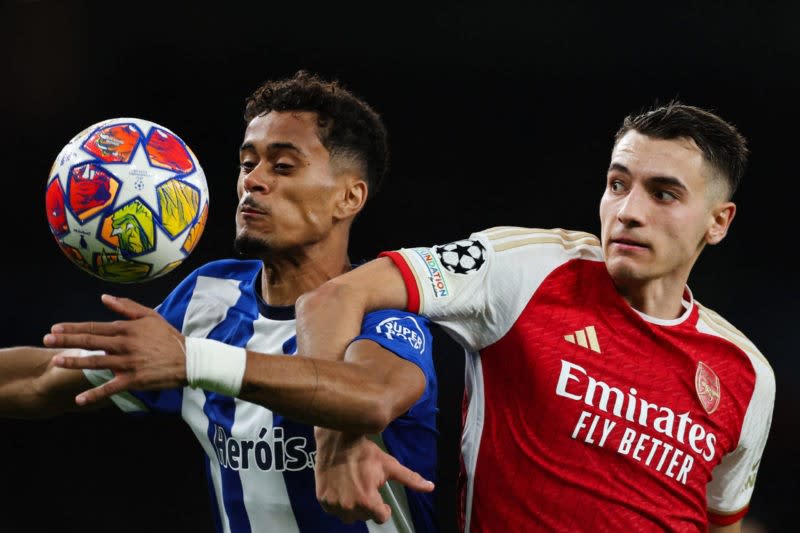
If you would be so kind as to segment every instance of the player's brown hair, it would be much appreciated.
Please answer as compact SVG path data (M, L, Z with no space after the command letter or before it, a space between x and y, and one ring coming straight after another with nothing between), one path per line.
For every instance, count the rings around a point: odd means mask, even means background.
M386 129L379 115L366 103L341 86L338 81L325 81L316 75L300 70L291 78L267 81L255 90L246 100L244 118L248 122L254 118L272 111L311 111L317 113L318 129L320 140L330 154L331 159L354 160L360 165L371 193L376 192L388 168L389 154Z
M634 130L642 134L659 139L667 140L685 137L693 139L710 165L727 183L728 200L732 197L741 182L746 166L749 153L746 140L733 125L711 112L694 106L683 104L678 101L673 101L664 106L655 107L637 115L628 115L615 136L615 145L629 130Z

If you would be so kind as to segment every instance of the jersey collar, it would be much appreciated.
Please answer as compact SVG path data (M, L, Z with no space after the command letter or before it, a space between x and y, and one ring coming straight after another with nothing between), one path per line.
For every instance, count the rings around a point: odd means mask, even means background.
M685 311L678 317L674 319L662 319L648 315L635 309L634 310L640 317L646 321L657 325L668 326L676 326L686 321L690 317L695 306L692 293L688 286L686 286L683 293L681 303Z
M258 269L255 276L250 282L250 289L255 298L260 315L268 319L275 320L281 320L286 321L295 319L295 309L294 305L286 306L274 306L267 303L262 297L260 287L260 283L262 273L262 269Z

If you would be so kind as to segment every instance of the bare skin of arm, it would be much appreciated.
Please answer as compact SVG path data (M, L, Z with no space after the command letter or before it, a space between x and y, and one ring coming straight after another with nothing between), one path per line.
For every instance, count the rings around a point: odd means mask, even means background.
M425 378L419 367L387 350L371 340L358 340L348 347L343 363L321 360L312 357L292 356L265 357L249 352L244 384L239 397L255 403L265 405L291 418L311 424L359 433L379 433L393 420L408 410L424 392Z
M360 340L349 345L343 362L300 356L274 355L270 356L248 351L244 378L239 398L268 407L300 422L358 433L378 433L392 420L409 409L424 391L425 379L421 370L414 364L399 357L372 341ZM67 323L54 325L52 333L45 337L45 345L61 348L79 346L94 350L103 350L109 355L84 357L55 357L55 365L70 369L111 369L116 377L103 385L78 394L76 401L81 405L94 403L126 390L151 390L186 386L185 338L155 311L128 299L104 296L103 301L111 309L125 316L129 319L105 323Z
M316 425L317 455L315 472L318 498L325 509L346 521L373 519L381 524L390 518L391 510L382 500L379 490L388 479L396 480L412 490L431 491L433 485L386 453L363 435L377 432L416 401L424 388L424 378L418 367L391 354L382 358L361 345L370 341L356 342L348 349L351 340L359 334L365 311L380 308L406 308L406 290L400 273L388 258L375 260L331 281L298 300L298 353L313 354L313 358L247 355L247 367L240 397L264 405L300 421ZM113 356L75 359L61 357L57 363L72 368L95 365L113 369L117 377L115 381L77 396L78 403L96 401L122 390L173 387L185 384L185 356L176 357L174 350L181 338L177 330L166 331L156 326L161 316L145 307L122 305L104 297L106 305L132 320L105 324L62 324L54 327L54 336L45 338L45 344L52 346L80 345L92 349L103 349ZM370 422L357 397L379 393L381 402L394 397L394 403L384 405ZM123 332L129 326L152 335L161 330L158 342L139 344L145 337L135 332ZM364 388L364 380L374 380L373 370L383 378ZM317 393L310 399L307 393L315 388ZM339 431L321 428L334 425ZM333 386L339 375L342 384ZM330 385L318 386L325 379ZM341 372L349 373L350 379L342 376ZM340 365L343 359L351 365ZM172 352L171 358L163 350Z
M11 418L25 418L30 419L43 418L78 409L73 400L75 395L92 386L81 371L58 368L53 364L52 359L61 350L31 347L12 348L0 349L0 416Z
M742 521L740 520L734 523L725 526L721 526L712 524L709 525L709 533L741 533L742 529Z
M348 523L358 520L374 520L382 524L391 517L391 509L381 498L379 490L391 478L414 490L432 491L433 484L424 480L420 475L403 466L362 434L337 432L326 428L316 427L317 452L315 471L317 497L324 509ZM357 334L364 315L369 311L381 308L405 308L407 304L406 288L400 272L388 258L379 258L332 280L300 298L296 305L298 350L328 360L342 359L347 342Z
M372 310L388 308L405 309L407 305L407 295L405 286L400 272L388 258L379 258L331 280L312 291L301 296L296 303L297 319L297 339L299 352L313 354L315 358L331 360L341 360L351 339L358 335L364 315Z

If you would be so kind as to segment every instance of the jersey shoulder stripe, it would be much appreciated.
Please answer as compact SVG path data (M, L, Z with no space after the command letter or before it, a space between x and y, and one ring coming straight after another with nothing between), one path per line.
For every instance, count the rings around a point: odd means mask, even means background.
M770 429L775 395L775 382L774 371L761 353L744 334L715 312L703 306L695 300L699 315L696 327L699 332L717 337L728 342L743 353L749 362L755 379L752 392L746 400L746 409L738 430L738 442L735 449L722 458L722 462L715 467L712 478L707 487L707 495L708 517L711 522L724 525L734 522L746 513L754 487L758 468Z
M706 326L719 336L727 340L736 346L752 358L756 359L763 363L770 372L773 372L768 360L764 356L748 338L719 314L696 301L700 318Z
M591 258L602 260L602 256L599 239L595 236L586 232L567 230L559 228L550 229L515 227L498 227L479 232L485 235L496 252L502 252L506 250L527 246L550 244L560 245L564 250L571 250L577 248Z

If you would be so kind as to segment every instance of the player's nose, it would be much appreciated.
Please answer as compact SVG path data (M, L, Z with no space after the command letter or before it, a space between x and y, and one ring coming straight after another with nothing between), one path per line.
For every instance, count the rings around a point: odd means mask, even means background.
M629 191L620 201L617 208L617 219L626 226L639 226L643 225L646 219L647 209L647 192L640 187L632 187Z
M244 191L251 193L259 193L266 194L272 191L274 185L273 181L263 167L263 164L259 164L250 172L243 177L242 184Z

